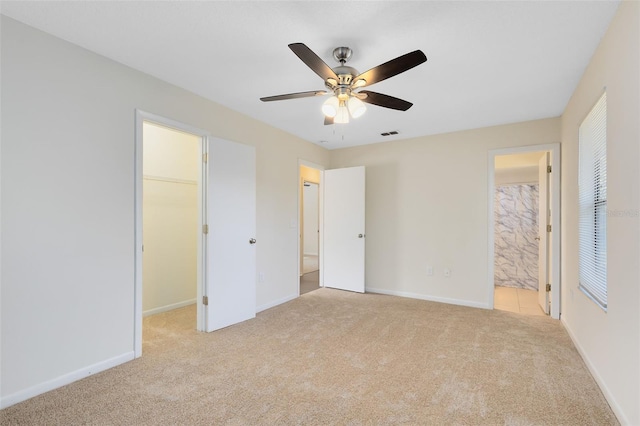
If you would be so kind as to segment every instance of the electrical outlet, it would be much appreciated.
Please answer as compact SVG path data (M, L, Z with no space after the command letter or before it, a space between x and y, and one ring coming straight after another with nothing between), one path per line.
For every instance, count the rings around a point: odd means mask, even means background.
M445 268L443 271L444 276L446 277L450 277L451 275L451 270L449 268Z
M259 275L258 281L261 283L263 283L265 280L265 276L263 272L260 272Z
M426 268L426 272L427 276L433 276L434 270L433 272L433 267L430 265L429 264Z

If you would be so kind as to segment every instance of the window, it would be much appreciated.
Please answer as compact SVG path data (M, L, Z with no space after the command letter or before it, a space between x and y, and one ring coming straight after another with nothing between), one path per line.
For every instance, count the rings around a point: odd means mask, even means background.
M607 190L606 123L607 119L606 94L604 93L591 110L579 128L579 288L606 311L607 307L607 256L606 237L607 215Z

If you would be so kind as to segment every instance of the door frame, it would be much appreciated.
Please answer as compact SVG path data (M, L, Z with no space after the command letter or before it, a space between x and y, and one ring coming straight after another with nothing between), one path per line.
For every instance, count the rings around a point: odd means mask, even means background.
M317 222L317 231L316 229L318 243L317 252L319 258L319 230L320 210L319 201L320 203L319 182L315 182L306 179L302 179L301 212L300 226L301 230L301 241L300 243L302 248L301 254L301 258L305 257L304 256L305 237L306 233L305 228L305 217L307 213L307 209L305 209L305 188L307 184L316 186L316 191L317 198L316 202L317 206L317 210L316 214L318 215Z
M143 283L142 269L143 247L143 237L142 233L143 225L142 205L143 171L143 122L148 122L194 135L200 137L200 149L204 156L208 151L208 140L210 133L206 131L184 123L138 109L135 109L135 115L134 182L134 310L134 353L136 358L142 356L142 326L143 310L142 305ZM197 267L197 323L196 328L200 331L206 329L206 319L201 302L205 293L206 251L206 241L202 232L198 232ZM206 212L206 163L201 161L200 172L198 176L198 227L202 229Z
M550 182L552 187L550 198L552 208L551 215L552 229L550 246L552 253L550 261L551 273L551 299L550 316L555 319L560 319L560 286L560 236L561 232L560 215L561 207L560 203L561 163L561 143L552 143L550 144L534 145L496 149L488 151L488 255L488 291L489 299L487 305L489 309L494 309L494 294L495 230L494 224L495 170L495 157L505 155L544 151L551 152L551 159L552 173Z
M324 173L325 167L319 164L315 163L299 158L297 168L297 221L297 259L296 292L295 290L296 297L300 297L301 258L302 260L302 240L301 236L303 231L302 226L302 192L303 178L300 171L300 166L304 166L315 169L320 171L319 175L320 177L318 184L318 219L319 229L318 242L319 246L318 250L319 262L319 286L324 288L323 279L323 274L324 258L323 254L324 244L324 224L323 220L324 216L324 205L323 201L324 197Z

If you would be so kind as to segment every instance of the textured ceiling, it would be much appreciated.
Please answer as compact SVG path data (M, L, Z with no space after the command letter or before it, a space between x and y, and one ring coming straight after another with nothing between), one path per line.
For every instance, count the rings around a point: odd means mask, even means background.
M618 2L553 1L467 2L341 1L254 2L122 1L72 2L2 1L1 13L176 85L293 134L330 149L550 117L560 116L617 8ZM429 60L424 64L369 88L415 103L406 113L369 105L365 115L345 125L324 126L320 107L324 97L262 103L260 97L294 92L324 89L322 80L289 50L288 43L303 42L332 67L336 65L331 54L336 46L350 46L354 52L349 64L361 72L413 50L421 49ZM380 133L397 129L399 135L383 138Z

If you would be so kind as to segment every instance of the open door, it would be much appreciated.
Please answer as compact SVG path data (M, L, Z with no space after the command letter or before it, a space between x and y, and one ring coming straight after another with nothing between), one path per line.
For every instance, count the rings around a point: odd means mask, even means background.
M361 166L341 169L328 170L324 171L324 209L323 280L324 286L339 289L363 293L365 289L365 168Z
M254 147L208 137L209 145L207 175L207 202L206 215L208 228L206 246L205 300L201 301L205 304L206 331L213 331L255 317L256 309L256 259L255 246L256 212L255 189L255 151Z
M550 165L550 156L549 152L545 152L540 159L538 171L539 177L539 218L538 222L539 232L538 279L539 283L538 294L538 299L540 306L545 313L549 315L549 292L547 289L549 282L549 238L550 234L547 227L550 223L550 207L549 203L550 185L548 168Z

